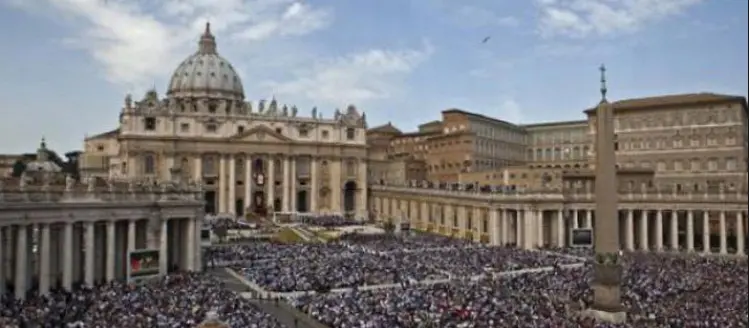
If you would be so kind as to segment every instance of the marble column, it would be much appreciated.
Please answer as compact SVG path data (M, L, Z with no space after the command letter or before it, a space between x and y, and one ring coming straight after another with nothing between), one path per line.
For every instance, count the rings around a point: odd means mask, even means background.
M694 250L694 214L693 210L688 210L687 213L687 217L686 221L687 225L686 232L686 243L687 251L689 252L693 252Z
M168 273L168 268L169 264L168 259L169 252L168 245L168 219L162 219L161 226L160 236L159 241L159 274L164 275Z
M735 228L736 226L737 249L737 255L745 255L745 241L744 218L743 220L744 212L736 212L736 221Z
M93 222L85 222L85 242L84 240L85 247L85 257L84 264L85 262L84 280L86 285L91 286L95 285L95 226Z
M680 250L679 249L678 226L678 211L674 210L671 212L670 231L670 249L676 251Z
M702 219L703 227L702 231L703 243L703 252L707 254L711 252L710 237L710 227L709 223L710 217L710 212L706 211L703 211L703 221Z
M557 247L562 248L566 247L565 230L565 220L563 210L559 210L556 212L557 232Z
M252 158L248 155L245 161L244 197L244 208L250 209L251 204L253 203L252 190L252 186L254 182L252 176L252 167L253 165Z
M186 233L186 242L184 247L186 251L185 265L185 269L189 271L195 271L195 265L194 261L195 255L195 250L194 243L196 243L194 230L195 232L196 219L190 217L187 221L185 235Z
M202 169L202 155L199 154L194 160L194 168L193 177L195 181L202 181L203 174Z
M728 253L727 248L727 236L726 217L726 213L724 210L719 212L719 218L720 240L720 254L726 254Z
M537 230L535 226L537 223L535 215L535 211L531 210L525 210L523 217L523 228L524 232L523 235L525 239L524 244L524 249L533 249L536 244L536 240L535 235L537 234Z
M25 299L26 293L29 287L27 279L29 274L28 259L28 242L27 238L28 236L27 232L28 228L26 225L18 225L16 233L16 258L14 279L15 281L15 297L18 299Z
M656 228L655 236L656 246L655 244L656 251L662 251L663 249L663 211L661 210L656 210L656 224L655 222Z
M115 262L116 250L116 238L115 221L110 220L106 222L106 259L105 278L107 282L112 281L116 279L115 272L116 266Z
M218 199L218 213L227 213L226 199L227 185L226 168L226 164L227 166L225 155L221 154L219 157L219 176L217 197Z
M268 156L268 175L267 188L267 192L266 196L267 196L266 204L268 208L274 207L275 206L274 202L275 198L275 179L276 181L275 172L275 158L272 156ZM272 208L272 212L279 211L281 209ZM272 213L267 214L272 215Z
M342 176L342 159L336 158L331 160L329 165L330 169L331 179L330 184L331 188L331 206L330 210L334 213L343 213L343 209L341 205L342 201Z
M64 289L69 291L72 290L73 277L74 273L73 267L74 263L74 245L73 222L65 222L63 228L63 263L62 261L63 268L63 272L62 285Z
M319 181L318 172L318 166L319 164L317 158L313 156L310 159L310 187L309 191L310 193L309 197L310 201L309 211L314 213L318 212L318 195L319 189L318 185ZM381 215L385 214L382 211L380 214Z
M510 218L509 215L509 211L505 209L504 209L502 210L501 211L501 215L500 219L501 223L501 238L500 243L504 245L505 244L509 243L510 239L509 238L509 222Z
M648 210L642 210L641 212L640 225L640 229L639 233L640 237L640 250L647 251L649 250L649 242L648 219Z
M499 211L498 209L489 209L490 213L489 218L490 224L490 237L491 245L500 245L501 243Z
M634 251L635 248L634 243L635 228L634 225L634 211L628 208L627 215L625 221L625 247L627 251Z
M6 260L6 255L5 251L8 247L5 246L6 239L5 236L5 227L0 225L0 265L2 265L2 268L0 268L0 295L5 295L6 291L6 266L9 266L9 264Z
M593 227L593 210L586 210L585 227L587 229L592 229Z
M290 160L290 187L289 185L290 191L290 211L294 212L298 212L298 201L297 197L298 177L297 167L298 163L295 157L291 157Z
M234 155L230 155L229 160L229 164L228 191L227 212L233 215L237 215L236 208L236 160Z
M579 219L579 210L577 209L572 209L572 216L573 214L572 221L573 221L572 224L573 229L577 229L580 228Z
M128 253L137 249L136 244L136 220L128 220L127 244L127 249ZM129 254L126 262L127 262L129 266Z
M357 195L358 199L357 199L356 203L358 207L358 216L365 218L367 215L368 189L367 191L368 181L368 176L367 169L368 165L366 160L360 159L358 162L357 168L358 172L357 183L358 190Z
M291 212L290 206L291 208L290 195L291 191L290 190L290 161L288 156L284 156L282 164L283 165L282 170L282 175L283 175L281 179L282 183L282 188L283 196L281 197L282 201L282 212Z
M545 234L544 236L545 228L544 211L538 209L535 213L536 235L535 241L534 245L539 248L543 247L545 243Z
M50 244L51 240L50 235L51 234L50 229L51 229L49 224L40 224L40 235L39 277L39 295L45 295L49 293L51 277L50 266L51 262L50 249Z

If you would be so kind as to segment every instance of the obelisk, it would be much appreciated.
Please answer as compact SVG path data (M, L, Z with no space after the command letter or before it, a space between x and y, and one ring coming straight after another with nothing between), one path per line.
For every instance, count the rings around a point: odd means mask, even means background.
M619 242L618 187L615 148L615 139L613 106L606 100L606 70L603 64L600 68L601 78L601 94L602 98L595 112L596 126L595 149L596 153L595 174L595 194L596 206L594 232L594 248L595 252L594 275L592 286L594 294L594 302L588 313L600 321L615 323L620 323L626 321L626 313L621 302L621 284L622 268L619 256L620 247Z

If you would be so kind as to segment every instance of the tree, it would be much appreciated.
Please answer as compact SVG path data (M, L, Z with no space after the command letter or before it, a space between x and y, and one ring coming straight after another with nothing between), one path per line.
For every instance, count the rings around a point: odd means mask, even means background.
M13 164L12 171L12 176L15 177L20 177L26 169L27 166L25 162L19 159Z
M389 234L394 232L395 230L395 225L392 221L388 221L384 223L383 228L384 231Z

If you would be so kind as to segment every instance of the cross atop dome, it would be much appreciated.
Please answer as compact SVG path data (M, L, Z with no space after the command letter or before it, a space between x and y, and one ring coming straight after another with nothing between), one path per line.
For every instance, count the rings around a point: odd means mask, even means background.
M210 22L206 22L205 30L200 39L198 52L201 54L217 54L217 47L215 39L210 30Z

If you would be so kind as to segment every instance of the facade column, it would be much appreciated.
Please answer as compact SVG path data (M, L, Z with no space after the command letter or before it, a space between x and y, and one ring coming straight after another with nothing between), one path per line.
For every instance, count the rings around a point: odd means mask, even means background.
M723 209L719 214L719 218L720 240L720 254L727 254L727 240L726 217L726 213Z
M134 220L129 220L128 223L127 244L127 250L128 254L132 251L136 250L136 221ZM126 262L127 262L129 266L129 257Z
M217 195L218 201L218 213L227 213L226 202L226 187L227 189L226 182L226 159L224 154L219 154L219 172L218 191Z
M535 216L536 232L536 242L534 243L538 248L542 248L545 243L545 228L544 211L542 210L535 211Z
M202 170L202 154L198 154L194 159L194 170L193 174L194 180L198 182L202 181L203 174Z
M634 243L635 228L634 225L634 212L632 209L628 209L625 221L625 247L627 251L634 251L635 248Z
M537 232L537 230L533 228L536 221L534 217L535 211L529 209L524 211L524 223L523 221L524 235L525 240L524 245L524 249L532 249L536 243L534 236Z
M228 189L227 212L234 215L237 215L236 206L236 160L233 154L229 158L229 166Z
M592 209L588 209L587 211L586 209L585 228L588 229L592 229L593 227L593 211Z
M292 157L289 159L290 163L289 190L290 188L289 196L290 204L289 204L291 212L298 212L297 186L298 182L297 175L298 177L297 168L297 162L295 157Z
M640 249L643 251L648 251L649 249L648 214L648 210L641 210L640 229Z
M735 223L736 230L737 246L737 250L736 254L741 255L745 255L745 237L744 222L743 218L744 214L743 212L737 212L736 215L736 225Z
M6 249L11 247L6 247L5 244L6 240L5 235L5 227L0 224L0 264L3 268L0 268L0 295L5 295L6 291L6 268L11 265L6 261Z
M310 159L310 174L309 205L310 203L309 211L313 213L318 213L318 195L319 189L318 185L319 181L318 172L318 161L316 157L312 156ZM381 211L379 214L380 218L385 213Z
M267 168L268 166L267 195L266 206L272 209L273 212L281 210L275 208L275 178L276 180L275 173L275 158L272 156L268 156L268 163ZM267 214L272 215L272 212Z
M74 250L73 235L73 222L65 222L63 228L63 272L62 285L64 289L69 291L72 290L73 274L73 258L74 260L73 252L79 250Z
M112 281L116 279L115 274L116 266L115 262L116 252L116 242L115 238L116 233L115 226L115 222L111 220L106 222L106 259L105 278L107 282Z
M686 220L687 225L686 232L686 243L687 251L689 252L693 252L694 250L694 214L693 210L689 209L691 210L687 210L687 216Z
M661 210L656 210L656 237L655 235L656 243L656 251L662 251L663 249L663 211Z
M501 212L501 244L504 245L508 243L509 243L509 211L506 209L502 209Z
M186 237L186 255L185 265L187 271L195 271L195 265L194 261L195 257L195 232L196 218L189 218L186 225L186 229L183 229L182 233L185 233Z
M579 219L579 210L577 209L571 209L573 217L572 218L573 222L572 225L573 229L578 229L580 228Z
M517 248L523 249L525 246L527 238L524 232L527 229L524 229L526 219L525 215L525 211L522 209L517 209L515 212L515 241Z
M93 222L85 222L85 238L84 242L85 246L85 252L84 267L85 265L84 278L85 284L88 286L93 286L95 283L95 239L95 226Z
M169 249L168 248L168 220L163 218L162 217L159 245L159 274L163 275L167 274L169 265L168 260Z
M357 167L358 171L357 173L358 177L356 183L359 190L357 194L358 199L356 202L357 206L358 204L359 212L358 216L365 219L365 221L368 216L368 174L368 165L365 159L359 159Z
M41 236L40 240L39 273L39 294L44 295L48 294L50 287L50 282L53 278L51 273L50 266L51 262L50 249L51 236L50 229L51 229L49 224L41 224L40 231ZM0 283L2 283L1 278Z
M282 201L282 212L290 212L290 180L290 161L288 156L283 158L282 176L283 175L281 179L282 183L282 188L283 196L281 197Z
M15 297L18 299L25 299L26 293L29 287L27 283L28 281L29 270L28 263L28 239L27 241L28 233L28 227L25 225L18 225L16 232L16 258L14 279L15 281Z
M675 251L679 251L678 224L678 211L674 209L671 213L670 234L670 249Z
M558 210L556 214L557 230L557 247L562 248L566 247L565 230L565 220L563 210Z
M499 210L497 209L491 208L489 209L490 239L490 244L495 246L500 244L500 238L501 240L500 231L500 225Z
M252 176L252 169L253 163L252 158L248 155L245 161L244 198L244 207L247 209L244 214L246 215L250 208L253 202L252 191L252 186L254 182Z
M703 243L703 252L707 254L711 252L710 237L710 227L709 223L710 217L710 212L706 211L703 211L703 227L702 231Z

